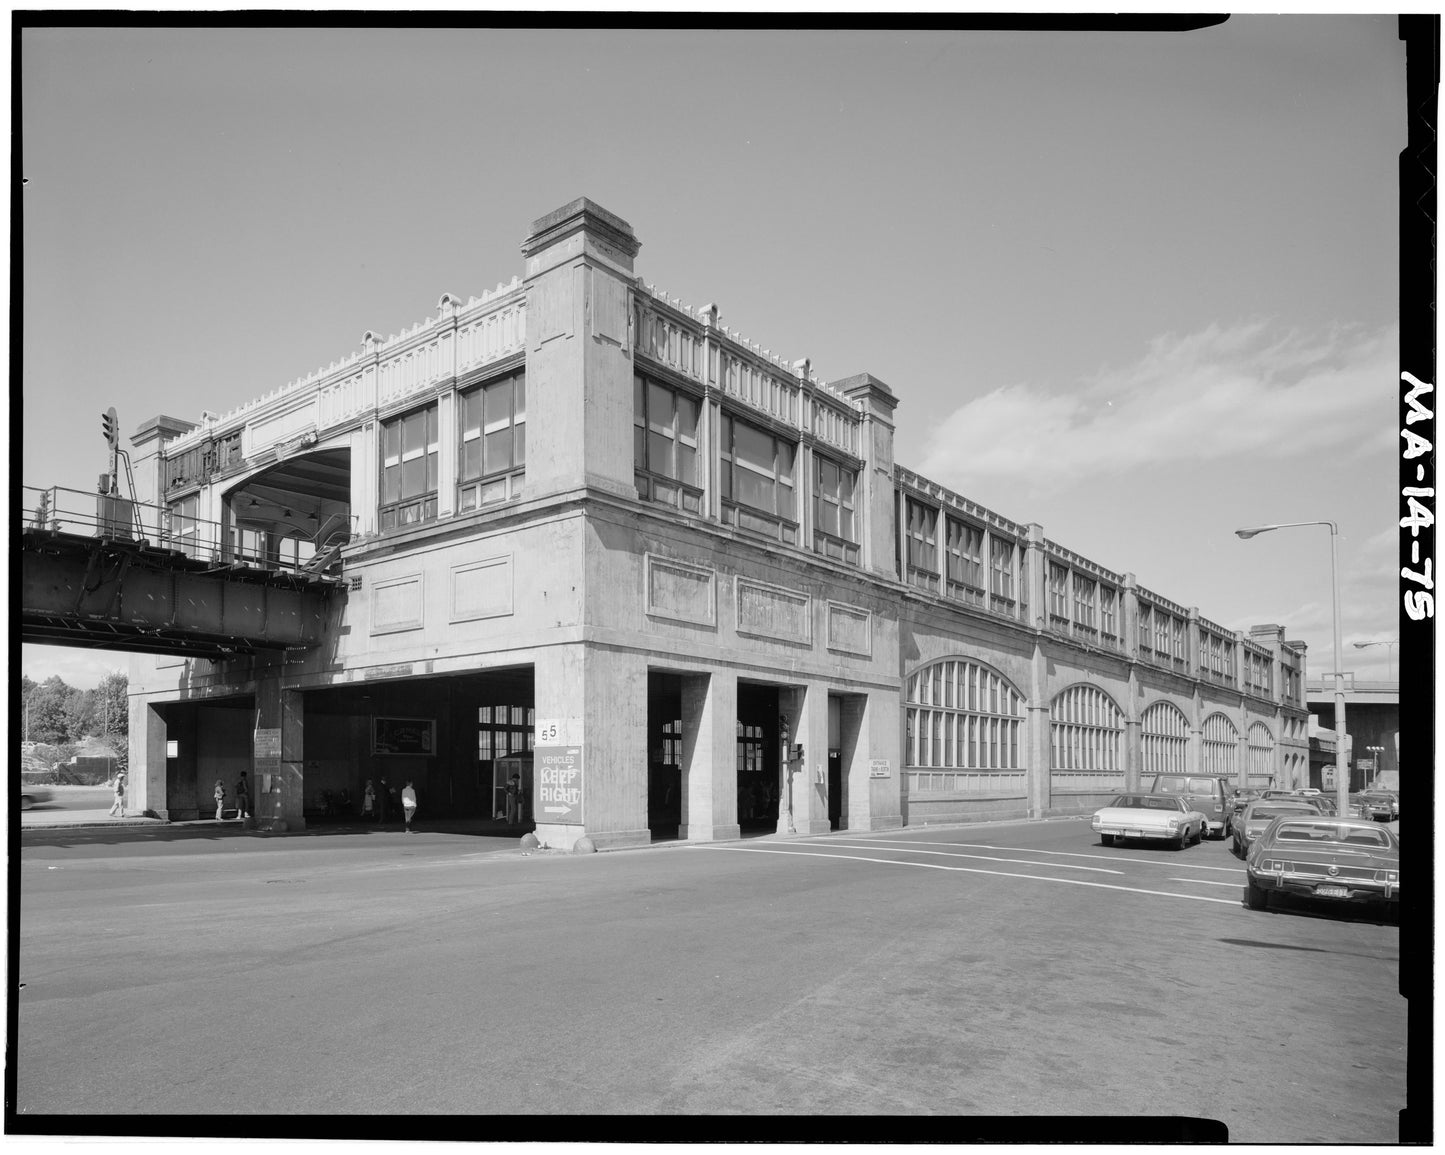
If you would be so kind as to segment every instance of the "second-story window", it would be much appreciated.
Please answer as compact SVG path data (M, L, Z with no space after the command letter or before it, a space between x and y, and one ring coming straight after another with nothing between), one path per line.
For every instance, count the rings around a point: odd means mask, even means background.
M795 497L795 444L724 413L721 424L720 465L720 485L724 519L741 527L767 534L789 544L797 544Z
M433 404L383 423L381 429L382 450L380 529L385 530L436 518L437 513L438 442L437 405Z
M822 456L814 458L813 485L814 548L818 552L853 563L858 561L859 553L855 502L856 472Z
M936 537L938 509L909 498L906 502L907 524L906 528L907 564L908 579L913 583L933 590L937 588L938 572Z
M698 401L688 395L663 386L640 375L634 375L634 455L635 483L641 498L676 506L692 513L700 512L703 493L698 462Z
M458 512L519 496L525 471L526 391L524 373L517 373L458 395L459 456L458 461Z
M1067 566L1050 562L1048 569L1048 598L1050 625L1064 632L1068 632L1070 617L1070 572Z
M1152 607L1141 603L1138 608L1138 643L1141 651L1147 653L1152 652Z
M1014 560L1014 543L1007 539L993 534L990 539L990 566L991 570L990 605L996 612L1013 614L1015 601Z
M1172 616L1156 609L1154 616L1155 635L1154 650L1157 656L1166 663L1171 651L1172 633Z
M1101 585L1099 590L1100 594L1100 627L1104 642L1110 645L1117 645L1118 635L1116 590L1112 587Z
M984 599L983 554L983 530L979 527L949 516L946 520L946 532L948 594L974 605L982 605Z
M1073 591L1074 609L1073 618L1077 631L1092 639L1097 637L1096 608L1097 596L1097 584L1095 580L1086 577L1076 572L1073 576Z

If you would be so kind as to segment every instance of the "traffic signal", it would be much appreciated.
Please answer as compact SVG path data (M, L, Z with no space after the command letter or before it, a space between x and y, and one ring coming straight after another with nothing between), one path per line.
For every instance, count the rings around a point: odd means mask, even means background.
M117 414L115 408L111 407L102 414L103 428L103 433L106 440L114 449L118 444L119 438Z

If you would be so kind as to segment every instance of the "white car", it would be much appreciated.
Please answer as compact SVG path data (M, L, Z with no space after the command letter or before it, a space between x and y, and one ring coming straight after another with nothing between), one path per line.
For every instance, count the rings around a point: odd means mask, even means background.
M1190 808L1184 798L1174 794L1124 793L1116 796L1110 804L1094 813L1091 822L1092 829L1099 834L1101 843L1106 846L1129 839L1173 841L1178 849L1201 841L1208 822L1205 813Z

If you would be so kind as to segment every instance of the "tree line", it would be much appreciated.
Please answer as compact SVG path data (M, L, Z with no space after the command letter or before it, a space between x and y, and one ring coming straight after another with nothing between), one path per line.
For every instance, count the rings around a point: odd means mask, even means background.
M69 686L59 675L54 675L39 683L22 674L20 734L22 740L54 746L70 745L88 738L98 739L120 752L128 747L128 678L123 672L113 672L102 679L93 690Z

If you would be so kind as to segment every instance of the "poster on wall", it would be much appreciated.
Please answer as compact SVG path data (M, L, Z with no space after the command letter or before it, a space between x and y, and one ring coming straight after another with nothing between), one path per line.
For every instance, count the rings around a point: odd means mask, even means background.
M374 716L372 720L372 752L376 755L414 755L431 756L435 750L435 721L431 719Z

